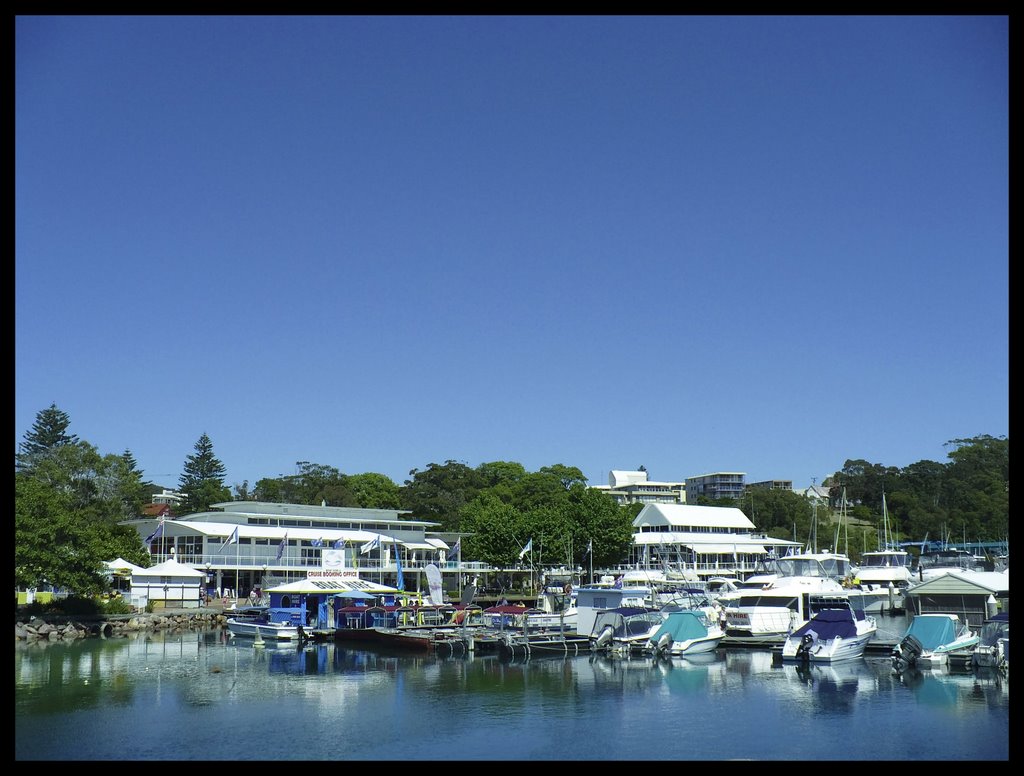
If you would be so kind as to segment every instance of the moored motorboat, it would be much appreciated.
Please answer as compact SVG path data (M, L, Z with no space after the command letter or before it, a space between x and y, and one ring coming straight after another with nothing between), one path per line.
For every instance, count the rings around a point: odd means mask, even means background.
M229 617L226 621L226 627L233 636L248 637L256 640L289 641L299 640L305 635L302 626L286 622L274 622L264 617Z
M645 645L646 651L661 656L685 656L715 651L726 634L717 621L708 617L702 610L681 610L666 613L664 622L649 638Z
M782 643L792 631L806 622L812 614L810 600L816 596L841 596L852 594L843 588L837 575L848 573L848 562L844 556L833 553L804 553L771 560L764 575L747 581L741 589L719 597L717 603L724 607L726 622L726 642L735 639L759 639L777 643ZM763 583L756 587L750 586L751 581Z
M972 665L984 668L998 668L1002 670L1008 670L1009 651L1009 612L1001 612L985 622L979 635L979 642L975 647L972 654Z
M928 613L915 616L905 634L892 651L893 668L899 673L908 667L925 668L944 665L952 660L969 663L980 638L956 614L940 613Z
M862 611L851 608L848 600L840 597L817 600L814 605L817 610L809 620L790 634L782 646L782 660L806 663L830 663L862 657L868 643L874 636L877 630L875 619Z
M640 607L620 607L598 613L592 630L589 636L591 650L618 654L628 653L634 650L641 651L654 633L662 626L664 619L660 610Z

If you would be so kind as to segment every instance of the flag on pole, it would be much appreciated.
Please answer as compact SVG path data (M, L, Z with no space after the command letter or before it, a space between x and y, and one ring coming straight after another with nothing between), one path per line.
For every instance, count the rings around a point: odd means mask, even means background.
M372 540L362 545L360 550L360 554L367 554L373 550L380 547L380 536L378 535Z
M323 540L322 538L318 538L313 540L312 539L311 545L318 548L323 546Z
M233 544L237 544L239 540L239 530L237 526L222 546L218 552L222 552L226 546Z
M399 590L404 590L404 581L402 565L401 566L400 550L397 541L395 544L395 556L397 568L396 588Z
M592 553L592 539L588 541L588 546L586 551L586 555L591 555Z
M519 557L520 561L526 554L532 550L532 537L522 549L518 557Z
M276 556L276 561L281 559L287 544L288 538L287 531L279 544Z
M451 547L450 554L457 557L460 550L461 542L461 538L456 541L456 543Z
M164 532L165 519L161 518L155 531L146 538L145 541L147 544L163 536Z
M343 549L344 545L344 540L339 538L339 539L334 542L333 547L335 549Z

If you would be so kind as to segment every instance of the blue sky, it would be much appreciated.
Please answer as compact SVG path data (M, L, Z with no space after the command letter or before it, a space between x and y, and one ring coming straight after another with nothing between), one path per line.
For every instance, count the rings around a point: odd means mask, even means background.
M107 454L131 450L147 479L173 486L201 434L208 434L232 484L295 473L298 460L389 476L399 484L429 463L518 461L531 471L556 463L579 467L592 484L606 484L609 470L646 466L652 479L675 481L712 471L742 471L749 481L780 478L807 487L857 458L899 468L924 459L946 462L951 439L1008 433L1008 21L1005 17L38 17L16 19L15 336L15 447L51 402L70 415L72 432Z

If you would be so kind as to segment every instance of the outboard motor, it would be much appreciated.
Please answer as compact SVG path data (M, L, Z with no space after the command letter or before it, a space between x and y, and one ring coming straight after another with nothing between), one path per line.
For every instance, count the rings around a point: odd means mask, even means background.
M898 672L915 665L918 658L923 651L923 646L919 640L913 635L907 635L903 639L893 650L892 656L893 668Z
M611 642L614 631L613 626L609 625L604 627L594 643L594 649L599 649L603 648Z
M810 654L811 648L814 642L814 635L810 633L805 633L802 638L800 644L797 648L795 656L797 660L806 663L810 661Z
M656 653L660 656L665 655L670 649L673 642L672 636L668 633L664 633L659 639L656 646Z

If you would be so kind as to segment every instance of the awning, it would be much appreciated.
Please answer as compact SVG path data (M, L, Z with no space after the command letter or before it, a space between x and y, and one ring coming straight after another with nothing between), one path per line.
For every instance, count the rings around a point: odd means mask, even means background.
M346 591L342 591L332 594L333 597L360 599L373 599L377 596L360 591L354 590L348 590Z
M402 545L408 549L413 550L425 550L432 551L438 548L430 544L415 542L401 542Z

